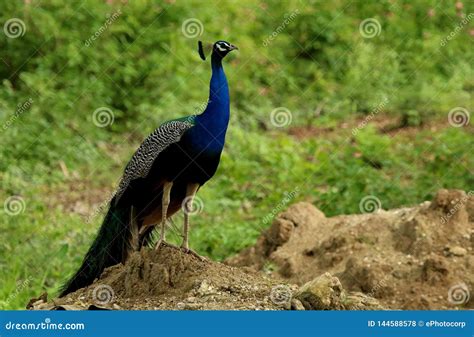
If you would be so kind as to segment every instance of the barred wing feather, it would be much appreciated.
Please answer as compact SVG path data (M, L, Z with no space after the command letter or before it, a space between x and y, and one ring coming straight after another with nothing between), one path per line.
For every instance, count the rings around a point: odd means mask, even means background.
M127 165L115 196L115 203L116 205L132 180L139 178L145 178L148 174L153 164L153 163L160 153L170 145L179 141L184 133L194 125L192 119L183 121L181 120L175 120L167 122L163 124L147 137L137 150Z

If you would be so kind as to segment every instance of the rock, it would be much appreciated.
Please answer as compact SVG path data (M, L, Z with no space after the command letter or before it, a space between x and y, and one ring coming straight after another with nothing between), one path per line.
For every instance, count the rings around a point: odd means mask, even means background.
M301 311L305 310L305 308L301 302L300 300L294 298L294 299L291 300L291 310L294 310Z
M338 278L333 276L329 273L325 273L319 277L303 285L296 293L295 298L301 302L305 309L310 310L339 310L343 309L342 299L346 296Z
M382 310L386 309L376 299L359 292L353 292L347 293L343 288L338 278L333 276L329 273L325 273L319 277L303 285L296 293L291 306L292 310L337 310ZM298 309L300 303L304 309Z
M423 306L427 308L431 307L430 306L430 301L428 297L422 294L421 296L420 294L420 301Z
M48 294L45 292L38 296L40 297L30 299L26 306L27 309L33 309L38 306L44 303L47 303L48 301Z
M197 294L201 296L208 296L213 294L216 292L214 287L207 281L209 280L204 279L200 284L197 290L196 291Z
M92 306L86 307L80 305L75 304L71 305L65 305L55 306L52 308L48 308L43 310L50 310L65 311L69 311L88 310L93 310L93 308L89 308ZM40 310L42 309L38 309L36 310Z
M47 303L37 303L39 304L35 304L32 308L34 310L58 310L56 306L53 305L55 304ZM59 310L61 310L60 308Z
M378 300L359 292L353 292L348 295L344 303L345 309L350 310L385 310L385 308L380 304Z
M454 255L459 257L464 256L467 254L467 250L459 246L454 246L456 247L447 247L446 252L447 250L448 256Z

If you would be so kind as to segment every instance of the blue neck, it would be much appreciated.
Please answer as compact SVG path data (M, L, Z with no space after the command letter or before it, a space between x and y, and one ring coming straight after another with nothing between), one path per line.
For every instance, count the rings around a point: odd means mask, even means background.
M230 112L230 104L229 91L226 77L222 65L222 58L213 52L211 61L212 69L212 75L210 83L210 91L208 104L204 112L196 117L196 122L194 134L194 140L197 146L205 148L210 152L221 152L223 148L225 140L225 136L229 120Z

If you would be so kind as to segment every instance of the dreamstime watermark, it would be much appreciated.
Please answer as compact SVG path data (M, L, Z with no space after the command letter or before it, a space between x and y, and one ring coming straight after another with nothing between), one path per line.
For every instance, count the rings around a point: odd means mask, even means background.
M373 287L372 288L368 294L367 292L367 296L371 297L375 297L375 296L379 291L381 289L387 286L388 277L386 274L383 278L377 282L375 286Z
M209 104L213 101L210 100L207 100L194 107L194 115L200 114L200 113L204 112L204 111L208 105Z
M372 195L369 195L362 198L359 204L359 208L362 214L363 213L370 213L378 211L382 206L381 202L376 196Z
M281 212L289 202L291 202L297 195L300 191L300 187L296 187L293 191L287 192L284 193L284 198L282 198L280 202L273 208L271 212L266 215L261 221L261 225L264 226L271 222L277 213Z
M5 130L9 128L20 116L21 115L30 108L33 103L34 102L32 98L27 99L24 103L18 105L16 110L14 114L3 124L3 129Z
M115 299L115 293L112 287L106 284L100 284L96 286L95 286L92 292L92 300L96 303L100 305L105 305L111 303L113 303Z
M181 29L184 36L188 38L196 38L202 35L204 31L204 27L202 23L199 19L193 18L189 18L182 23Z
M20 196L10 196L5 200L4 205L4 209L5 213L11 216L16 216L24 212L26 205L24 199Z
M448 301L453 304L456 305L462 305L468 303L470 299L470 292L468 286L464 283L458 283L460 284L453 285L448 291Z
M279 128L287 126L291 124L292 120L292 114L290 110L285 107L279 107L271 111L270 116L270 120L272 125Z
M370 122L378 113L382 112L389 101L388 98L385 97L383 101L377 105L377 107L371 111L371 113L365 117L365 119L361 122L356 127L352 129L352 133L354 136Z
M462 107L456 107L449 111L448 116L448 121L451 126L456 127L462 127L468 125L470 120L470 114L468 110Z
M458 212L465 204L468 200L469 198L474 196L474 191L469 191L466 196L465 196L459 200L457 200L455 204L449 210L447 214L442 216L441 219L441 224L446 224L452 216Z
M184 213L192 216L201 213L204 208L204 203L202 199L196 195L193 197L189 196L185 197L182 203L181 207Z
M28 276L27 278L20 283L18 283L14 291L11 293L9 295L5 300L3 304L6 305L7 305L17 297L24 289L28 287L30 283L33 279L32 276Z
M285 14L283 22L266 38L263 41L263 46L266 47L288 26L291 22L295 20L299 13L299 9L295 10L289 14Z
M44 321L39 322L26 321L20 322L16 322L8 321L5 325L5 330L85 330L85 323L53 323L50 318L45 318Z
M18 18L13 18L6 21L3 27L3 30L6 36L10 38L16 38L21 37L25 34L26 30L26 26L24 22L20 19Z
M106 107L100 107L93 112L92 118L93 122L97 127L102 127L100 128L106 127L113 124L114 120L114 114L112 110L110 108Z
M373 18L367 18L360 23L359 27L359 31L363 38L373 38L379 35L380 35L382 28L379 21L377 19Z
M95 217L103 212L107 207L108 206L115 195L115 192L109 192L106 199L102 202L96 207L95 207L93 211L86 219L86 223L91 223Z
M120 7L116 12L107 15L107 18L103 25L100 26L98 30L85 41L84 46L88 47L106 31L120 16L122 13Z
M291 302L292 296L292 292L290 287L286 285L277 285L272 288L270 294L270 299L274 304L279 305L285 305Z
M455 38L464 28L474 17L474 13L469 13L449 34L444 38L440 41L440 46L444 47L447 43Z

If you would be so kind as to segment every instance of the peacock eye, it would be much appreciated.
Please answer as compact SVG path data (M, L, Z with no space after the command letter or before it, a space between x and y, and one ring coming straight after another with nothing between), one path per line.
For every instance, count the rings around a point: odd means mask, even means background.
M225 51L229 49L224 45L226 44L220 43L219 43L215 46L217 47L219 51Z

